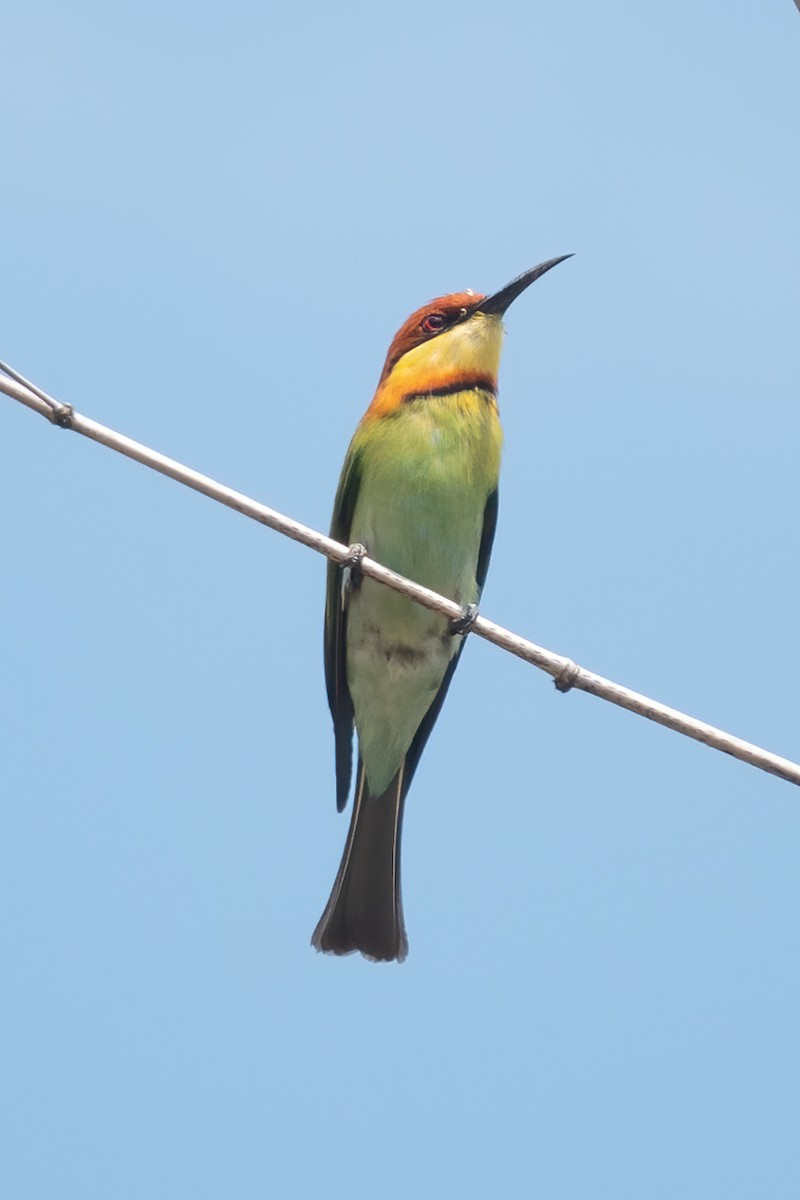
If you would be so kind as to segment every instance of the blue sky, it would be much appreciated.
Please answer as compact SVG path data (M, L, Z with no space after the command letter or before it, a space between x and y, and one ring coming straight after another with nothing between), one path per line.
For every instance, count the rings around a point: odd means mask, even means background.
M332 738L321 673L322 559L0 397L2 757L0 768L0 1129L3 1194L27 1198L516 1195L621 1198L797 1197L800 1094L800 797L796 789L581 694L557 695L547 678L476 639L469 647L410 794L403 850L410 959L400 968L316 956L307 943L330 889L347 826L334 807ZM492 290L543 258L576 253L510 309L500 388L506 440L499 527L483 612L591 668L797 760L800 755L795 682L798 662L798 401L800 18L791 0L769 2L372 5L45 4L32 2L4 14L1 357L80 410L317 527L326 528L341 461L397 325L421 302L452 289Z

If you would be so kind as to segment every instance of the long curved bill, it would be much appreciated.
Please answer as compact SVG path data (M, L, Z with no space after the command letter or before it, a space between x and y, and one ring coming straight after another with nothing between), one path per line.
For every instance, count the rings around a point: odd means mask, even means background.
M502 315L516 298L535 281L552 268L574 255L568 254L544 262L525 272L516 278L499 291L487 297L477 305L476 311L491 315Z

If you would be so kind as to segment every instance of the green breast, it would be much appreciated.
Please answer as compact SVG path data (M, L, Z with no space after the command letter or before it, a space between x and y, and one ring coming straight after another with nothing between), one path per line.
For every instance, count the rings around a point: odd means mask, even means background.
M474 577L487 497L497 486L502 438L496 407L482 393L474 392L417 400L404 406L397 415L362 425L353 442L361 463L361 481L351 529L351 539L365 542L371 554L386 565L466 604L476 597L456 594L474 590Z
M353 445L359 464L359 487L350 528L350 540L363 542L373 558L463 605L477 600L476 572L487 498L497 485L501 439L495 406L473 391L461 403L453 396L414 401L403 406L397 415L361 425ZM349 597L347 636L347 677L354 705L360 747L372 795L381 795L401 765L421 721L437 692L461 639L448 635L446 619L365 578Z

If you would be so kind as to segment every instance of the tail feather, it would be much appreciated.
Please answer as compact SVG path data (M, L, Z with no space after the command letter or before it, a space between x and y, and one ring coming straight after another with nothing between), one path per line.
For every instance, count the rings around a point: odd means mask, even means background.
M363 763L359 761L355 796L349 831L340 866L329 901L311 939L312 945L318 950L338 955L359 951L368 958L377 961L405 960L408 946L403 917L400 880L400 841L405 791L402 766L382 796L369 795Z

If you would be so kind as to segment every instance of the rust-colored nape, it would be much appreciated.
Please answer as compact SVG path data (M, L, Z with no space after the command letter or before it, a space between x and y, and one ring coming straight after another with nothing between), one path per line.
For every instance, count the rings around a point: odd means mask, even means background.
M471 292L461 292L437 298L412 313L400 328L391 343L379 382L379 386L384 382L400 358L410 350L448 330L470 315L485 297Z

